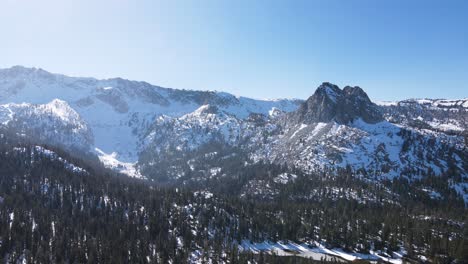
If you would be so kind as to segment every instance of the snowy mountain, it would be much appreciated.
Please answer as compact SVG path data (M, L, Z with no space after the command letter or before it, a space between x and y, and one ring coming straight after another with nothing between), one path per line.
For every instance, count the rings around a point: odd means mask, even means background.
M452 161L460 165L460 169L465 170L466 164L460 156L466 156L465 141L462 136L450 135L434 130L409 126L404 122L392 122L396 119L391 114L385 115L385 109L372 103L364 91L358 87L346 87L342 90L335 86L325 82L317 90L298 110L285 115L284 121L280 122L283 128L283 134L272 140L272 147L268 148L269 159L280 163L285 162L294 164L305 169L310 169L326 167L343 167L350 166L356 170L363 169L388 178L402 175L404 171L417 168L423 170L434 169L436 174L440 174L447 169L447 162ZM434 160L427 158L422 159L417 156L422 152L425 157L432 156ZM468 114L467 108L459 110L464 117ZM448 149L455 152L453 156L447 157Z
M28 135L33 134L34 126L43 126L43 131L39 131L39 136L43 141L56 142L66 145L81 148L98 155L106 165L128 171L132 171L133 163L137 162L141 135L147 134L147 129L161 116L179 117L191 113L203 105L208 104L216 105L225 112L240 118L245 118L251 113L267 114L272 108L287 111L295 110L300 100L257 100L219 92L178 90L159 87L143 82L130 81L118 78L103 80L91 78L78 78L55 74L39 69L16 66L11 68L0 70L0 120L4 126L15 128L19 126L23 131L30 130ZM64 128L63 135L56 137L57 133L62 134L60 127Z
M468 156L466 148L466 137L461 133L450 133L437 127L422 127L410 125L410 119L401 117L404 108L390 109L373 104L363 90L358 87L346 87L342 89L328 83L323 83L310 98L299 106L297 110L288 113L277 111L272 115L252 115L244 120L207 104L192 113L179 117L169 117L161 118L150 127L151 132L144 138L145 144L139 164L140 168L149 175L163 174L176 179L186 179L187 175L197 174L196 179L208 179L218 175L228 175L233 172L222 167L230 153L243 161L246 166L260 162L284 165L309 173L324 171L336 172L340 169L351 169L357 176L373 180L386 180L401 177L410 181L419 180L432 175L451 175L450 186L467 200ZM459 108L458 115L450 115L442 121L462 123L468 113L466 108ZM397 117L401 118L406 122L393 122ZM254 184L257 189L263 186Z
M424 178L428 175L449 175L451 187L468 200L468 157L467 148L468 100L420 100L414 99L397 102L373 103L361 88L347 86L342 89L330 83L323 83L308 100L257 100L219 92L179 90L159 87L143 82L131 81L118 78L102 80L64 76L39 69L16 66L11 68L0 70L0 125L41 144L57 145L66 149L75 149L95 155L107 166L133 176L155 179L162 173L169 180L190 179L196 171L198 180L230 175L226 163L239 162L247 166L261 162L282 165L307 173L348 169L361 177L380 180L402 177L412 180Z
M85 150L94 143L93 133L86 123L73 108L70 107L67 102L58 99L54 99L49 103L45 104L15 103L0 105L0 124L28 137L39 143L50 144Z

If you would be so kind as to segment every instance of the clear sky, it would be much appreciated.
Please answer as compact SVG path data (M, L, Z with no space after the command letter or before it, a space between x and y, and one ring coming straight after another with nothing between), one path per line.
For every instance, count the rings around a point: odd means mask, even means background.
M100 78L121 77L136 80L142 80L165 87L224 91L256 98L308 98L320 83L327 81L340 85L357 85L365 89L373 100L392 100L419 97L442 98L468 98L468 1L391 0L387 1L363 0L303 0L192 0L181 1L131 0L0 0L0 68L18 65L39 67L49 71L75 76L91 76Z

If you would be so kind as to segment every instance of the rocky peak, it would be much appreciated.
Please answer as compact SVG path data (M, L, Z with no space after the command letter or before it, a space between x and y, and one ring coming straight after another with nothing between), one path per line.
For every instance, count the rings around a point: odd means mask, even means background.
M67 102L59 99L55 99L50 102L50 103L42 105L41 106L40 104L38 108L50 113L64 121L69 122L78 122L82 121L78 113L72 108L70 106Z
M339 98L342 94L342 90L336 85L332 84L328 82L323 82L317 89L314 94L314 96L318 97L322 100L328 100L334 103L336 103Z
M314 94L301 105L298 110L290 114L290 119L297 123L306 123L329 122L333 121L344 124L348 123L360 118L368 123L376 123L383 120L383 118L377 105L371 102L366 93L359 87L353 87L347 86L343 89L341 89L337 86L327 82L325 82L318 87Z
M359 99L370 102L370 100L366 93L365 93L363 89L358 86L350 87L352 86L347 86L343 88L343 91L346 95L351 96L357 97Z

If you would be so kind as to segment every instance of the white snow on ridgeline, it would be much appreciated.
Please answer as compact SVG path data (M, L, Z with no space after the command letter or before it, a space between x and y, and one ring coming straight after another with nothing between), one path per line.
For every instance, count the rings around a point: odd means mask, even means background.
M221 107L221 111L222 110L239 118L243 119L248 117L252 113L258 113L266 115L269 115L274 108L286 112L290 112L295 110L299 107L300 100L292 99L263 100L247 98L245 97L237 97L235 102L226 106ZM224 93L219 93L227 96L230 94Z
M53 99L50 103L44 104L39 106L39 109L43 110L44 112L48 112L52 113L56 116L67 122L75 121L80 119L79 115L75 110L70 107L68 103L62 100L58 99Z
M396 101L375 101L375 104L382 106L397 106L398 104L398 102Z
M420 105L427 106L434 108L451 107L457 107L468 108L468 98L460 99L430 99L425 98L421 99L410 99L399 101L378 101L374 102L378 105L383 106L390 106L405 105L411 103L415 103Z
M460 107L468 108L468 98L463 98L465 99L454 99L450 100L444 99L435 100L431 100L432 105L448 107L457 107L462 106Z
M210 105L206 104L207 105L203 105L199 107L199 108L194 111L183 116L182 119L185 116L197 117L205 113L210 109Z
M420 104L430 104L434 101L427 99L416 99L415 101Z
M20 110L22 111L27 110L28 114L33 113L40 115L45 115L57 117L67 123L77 123L80 119L80 115L65 101L56 98L45 104L18 103L11 103L0 105L0 120L4 124L6 124L13 119L15 114Z

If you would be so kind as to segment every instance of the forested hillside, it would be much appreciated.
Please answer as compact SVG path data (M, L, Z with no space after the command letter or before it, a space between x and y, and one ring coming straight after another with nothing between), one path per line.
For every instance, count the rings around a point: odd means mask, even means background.
M296 175L294 183L284 185L279 195L269 199L248 191L242 196L224 191L244 180L240 175L225 183L217 181L211 191L199 191L200 188L161 186L115 174L90 161L75 158L57 149L20 142L3 132L0 141L0 254L5 263L85 263L201 263L203 259L221 263L245 263L249 258L260 263L270 257L242 251L245 241L293 241L314 247L314 240L330 248L340 248L347 252L369 253L376 250L382 255L398 252L411 259L420 259L420 254L439 263L457 259L462 262L468 260L466 245L467 234L466 223L467 212L462 201L454 194L453 199L433 200L423 192L409 192L410 186L403 180L396 180L379 185L357 180L344 171L335 177L327 177L326 171L320 175ZM260 182L269 174L286 169L273 166L259 165L247 171L238 172L243 177ZM304 199L300 195L313 189L316 196L315 202ZM434 177L432 184L443 188L443 180ZM297 260L277 257L282 261Z

